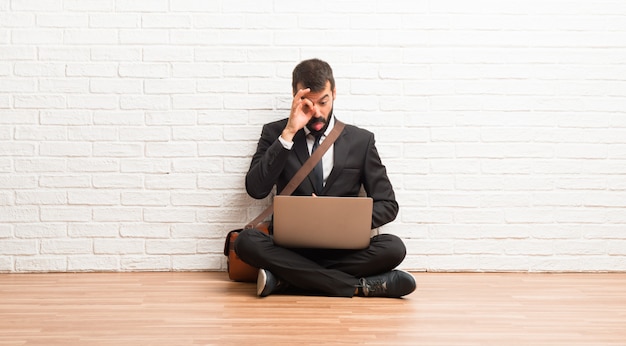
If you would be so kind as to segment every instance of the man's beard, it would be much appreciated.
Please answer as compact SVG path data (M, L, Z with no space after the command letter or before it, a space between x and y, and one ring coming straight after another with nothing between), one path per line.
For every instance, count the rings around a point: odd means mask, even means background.
M329 125L330 120L332 119L333 114L333 110L332 108L330 114L329 112L328 121L322 117L316 118L311 118L309 122L308 122L306 126L310 130L311 134L315 137L322 135L327 129ZM312 126L317 123L320 123L325 124L318 130L314 130L316 129Z

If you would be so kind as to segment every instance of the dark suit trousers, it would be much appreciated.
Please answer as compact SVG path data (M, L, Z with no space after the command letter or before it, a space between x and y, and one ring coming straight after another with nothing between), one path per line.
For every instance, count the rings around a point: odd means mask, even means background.
M237 254L243 261L253 266L268 270L280 279L301 290L331 296L350 297L354 295L355 288L359 286L359 278L385 273L393 269L401 263L406 254L406 249L401 239L391 234L382 234L372 237L369 248L361 250L300 249L290 249L281 247L274 244L272 237L257 230L252 229L242 231L237 238L234 247Z

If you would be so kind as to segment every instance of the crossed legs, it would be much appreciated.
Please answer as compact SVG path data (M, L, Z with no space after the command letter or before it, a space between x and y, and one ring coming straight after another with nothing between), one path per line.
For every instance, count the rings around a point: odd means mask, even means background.
M381 234L372 238L368 248L361 250L296 249L283 248L274 244L271 236L257 230L252 229L242 231L237 238L234 245L235 251L242 260L250 265L268 270L279 278L292 286L304 290L324 294L330 296L350 297L354 295L355 290L360 284L360 278L389 272L401 263L406 254L406 249L401 239L391 234Z

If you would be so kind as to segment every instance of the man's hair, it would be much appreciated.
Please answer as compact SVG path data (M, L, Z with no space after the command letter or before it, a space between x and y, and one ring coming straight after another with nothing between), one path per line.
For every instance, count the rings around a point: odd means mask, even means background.
M311 59L300 62L294 69L292 75L292 85L293 93L296 94L297 90L297 84L300 83L306 88L310 88L312 92L318 92L324 89L327 81L330 82L331 91L335 89L335 84L332 69L328 63L319 59Z

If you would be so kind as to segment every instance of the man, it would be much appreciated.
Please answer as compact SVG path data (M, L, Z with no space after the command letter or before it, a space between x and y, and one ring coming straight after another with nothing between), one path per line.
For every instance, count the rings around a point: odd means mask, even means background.
M274 244L271 236L254 229L241 231L234 245L237 255L248 264L260 268L257 283L257 294L262 297L270 294L283 292L290 288L303 292L343 297L366 296L400 297L415 291L416 283L411 273L393 269L402 262L407 250L399 237L389 234L382 234L372 237L368 248L361 250L298 249L283 248ZM334 126L335 119L333 104L336 97L335 83L331 67L326 62L316 59L303 61L295 67L292 78L293 100L289 118L264 125L258 145L246 177L246 190L251 197L261 199L269 195L275 185L280 192L310 155L316 139L321 143ZM293 195L354 197L358 195L362 187L373 200L372 229L379 227L395 219L398 212L398 206L393 189L375 146L374 136L371 132L347 124L340 136L322 158L323 181L317 184L313 173L298 186ZM325 215L317 215L311 210L311 219L323 219Z

